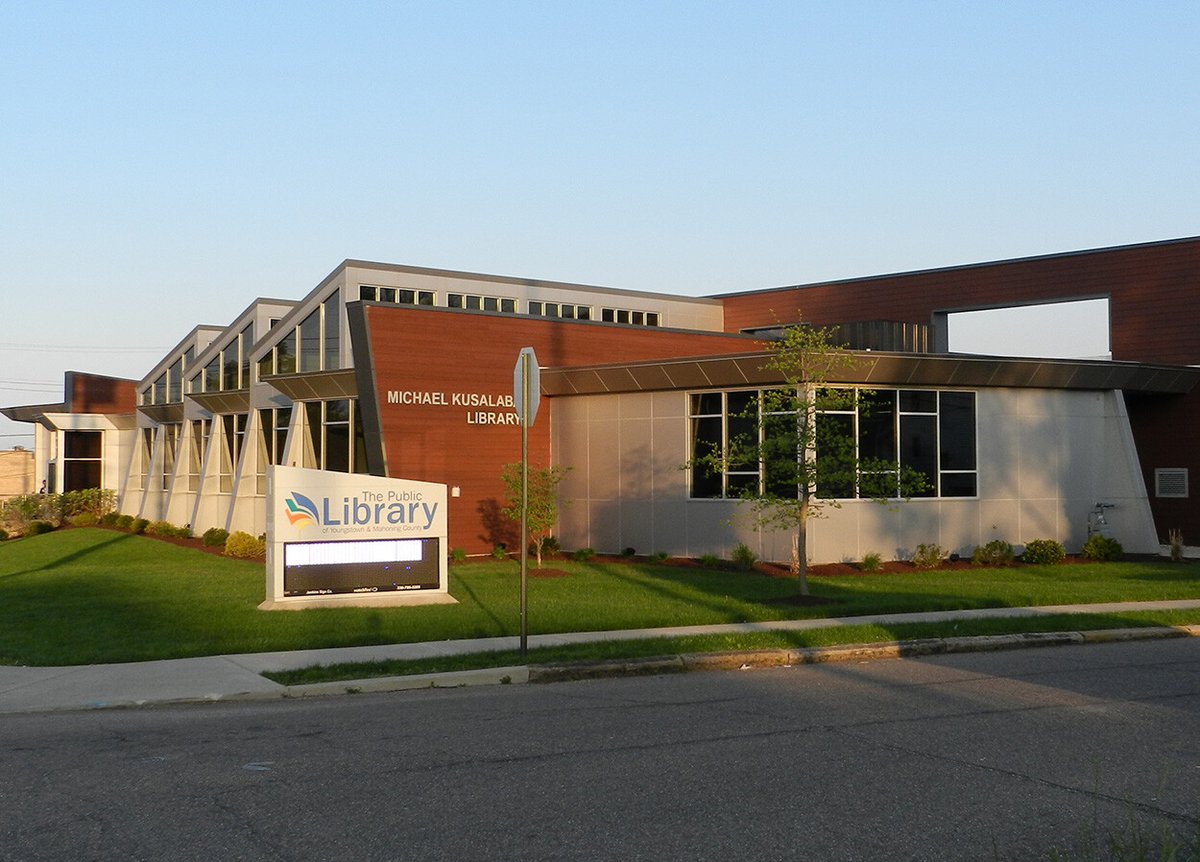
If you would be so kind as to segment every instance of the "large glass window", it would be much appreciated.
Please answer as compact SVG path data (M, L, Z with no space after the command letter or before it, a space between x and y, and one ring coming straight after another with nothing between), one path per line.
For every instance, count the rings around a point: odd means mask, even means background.
M299 327L300 346L299 351L299 369L300 373L320 370L321 354L320 323L320 309L317 308L305 318Z
M655 312L610 308L601 308L601 321L606 322L611 322L643 326L660 326L660 313Z
M356 399L336 399L327 401L304 402L305 444L304 466L312 468L341 472L367 473L365 439Z
M276 465L283 464L284 453L289 425L292 411L291 407L260 409L260 429L262 448L265 463Z
M163 490L169 490L171 480L173 476L177 459L179 442L182 425L175 423L160 425L160 434L163 440L163 454L161 478L161 486Z
M248 414L226 414L221 416L222 426L222 444L220 453L219 476L219 490L224 493L232 491L233 478L236 471L244 442L248 418Z
M592 310L590 306L573 304L538 301L530 301L527 306L528 314L537 316L556 317L567 319L590 320L592 316Z
M328 370L340 368L340 317L341 303L340 294L334 293L323 304L323 325L324 329L323 352L323 369Z
M167 400L171 403L177 403L182 401L182 383L184 363L182 358L178 358L169 366L167 384Z
M324 402L325 409L324 424L325 439L324 444L325 458L324 469L339 472L350 472L350 405L348 399L338 399Z
M63 491L67 492L102 487L102 448L103 440L101 431L65 431L64 436Z
M250 354L254 339L253 323L246 326L239 335L239 359L240 373L239 388L247 388L251 385L250 362Z
M973 392L939 392L939 446L940 488L942 496L977 496L977 455L975 433L975 400Z
M188 466L188 491L195 491L199 489L201 469L209 438L211 425L211 420L191 420L191 442L188 452L189 457Z
M319 469L323 468L324 461L323 456L323 402L307 402L304 404L306 425L304 466L308 468Z
M957 391L832 388L817 392L814 456L817 468L817 491L821 496L837 498L893 498L901 495L901 477L905 477L905 494L930 497L969 497L977 495L975 393ZM759 390L696 393L690 396L691 468L691 497L696 498L738 497L747 489L787 493L779 477L794 476L792 470L772 470L773 459L804 456L793 451L771 452L770 442L788 438L786 425L779 426L782 434L770 433L771 423L797 423L797 413L762 413L764 401ZM703 460L708 454L730 453L721 470L712 470ZM923 487L914 492L908 489L911 476L921 476Z
M238 378L240 365L236 339L221 351L222 371L221 389L228 391L238 389Z
M363 300L378 301L393 304L420 305L431 306L435 304L435 294L431 291L401 288L381 287L366 285L359 285L359 297Z
M260 409L259 414L259 451L256 487L256 493L261 495L266 493L266 469L268 465L283 465L285 449L292 411L291 407Z
M139 488L149 490L151 486L150 481L150 470L154 449L154 429L147 427L140 430L140 455Z
M450 309L468 309L474 311L502 311L508 315L517 311L517 300L507 297L479 297L473 294L465 293L447 293L446 298L446 306Z
M204 383L203 390L206 392L216 392L220 390L220 359L218 357L209 362L205 367L204 372Z
M297 369L297 352L296 345L297 333L294 329L281 339L274 349L276 358L274 370L274 374L293 374Z

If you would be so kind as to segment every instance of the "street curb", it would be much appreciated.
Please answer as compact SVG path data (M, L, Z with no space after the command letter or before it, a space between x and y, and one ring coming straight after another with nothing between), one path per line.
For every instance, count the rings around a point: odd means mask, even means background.
M1153 639L1200 636L1200 626L1149 627L1073 632L1056 632L934 638L794 649L774 649L678 655L632 660L601 661L529 666L528 683L542 683L664 673L722 670L742 670L812 664L875 660L948 654Z
M1200 636L1200 624L1173 627L1157 626L1074 632L1058 632L934 638L789 649L773 649L669 655L639 658L488 668L473 670L382 677L280 686L278 690L246 692L201 697L97 703L89 708L119 708L178 705L188 703L244 702L491 685L543 683L726 670L738 670L845 662L864 662L878 660L1026 648Z
M529 681L529 668L524 665L451 672L370 678L359 680L335 681L287 686L280 696L284 698L298 698L333 695L388 692L432 688L452 688L481 685L523 684Z

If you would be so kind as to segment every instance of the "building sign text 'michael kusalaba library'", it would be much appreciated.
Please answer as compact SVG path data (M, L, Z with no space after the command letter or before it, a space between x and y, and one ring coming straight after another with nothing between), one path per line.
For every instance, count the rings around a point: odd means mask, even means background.
M442 594L448 599L446 568L447 494L446 485L290 467L274 466L268 472L268 604L293 600L386 598L396 604L402 594Z
M465 408L463 413L467 425L520 425L520 416L514 409L513 394L498 394L411 390L387 390L386 395L386 404L404 406L435 406Z

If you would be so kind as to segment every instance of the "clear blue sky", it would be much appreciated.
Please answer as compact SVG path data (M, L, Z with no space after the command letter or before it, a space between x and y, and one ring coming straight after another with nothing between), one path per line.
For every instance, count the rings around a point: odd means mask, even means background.
M1200 234L1199 2L1127 2L614 2L195 3L39 2L0 3L0 278L4 297L0 346L0 405L57 401L67 368L138 377L197 323L227 324L257 296L300 297L346 257L700 295ZM4 421L3 435L27 430Z

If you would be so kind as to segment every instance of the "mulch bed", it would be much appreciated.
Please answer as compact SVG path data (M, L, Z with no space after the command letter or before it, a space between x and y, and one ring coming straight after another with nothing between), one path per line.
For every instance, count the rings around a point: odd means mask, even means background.
M192 537L188 538L172 536L157 535L142 533L144 537L217 556L225 557L223 545L211 546L203 544L202 537ZM95 528L119 533L132 534L131 531L96 524ZM265 563L265 555L260 557L238 558L229 558L234 559L254 560ZM64 524L60 529L75 529L70 525Z
M911 562L894 560L882 563L876 572L864 572L857 563L845 562L809 565L807 574L819 577L865 577L881 574L900 574L918 571ZM223 546L205 546L201 537L184 538L178 537L147 535L147 537L217 556L224 556ZM752 571L765 576L776 578L792 577L789 565L758 561ZM570 577L570 573L553 567L536 568L532 561L527 575L532 578L552 579ZM598 554L589 558L589 562L651 562L647 557ZM698 559L672 557L654 564L683 568L704 568ZM961 571L976 568L968 559L947 560L932 571ZM812 597L788 597L783 603L820 604L824 601ZM1086 564L1092 561L1077 555L1067 555L1061 565ZM1162 557L1151 555L1130 555L1123 558L1130 561L1163 561ZM569 560L568 556L548 557L544 556L548 563L556 559ZM117 532L128 532L109 527L99 527ZM1019 562L1008 564L1013 567L1024 566ZM472 558L471 562L483 562L478 558ZM58 529L72 529L68 524ZM258 561L265 562L265 557L258 557Z
M551 579L569 577L571 574L560 569L530 567L527 571L528 577L533 578Z

